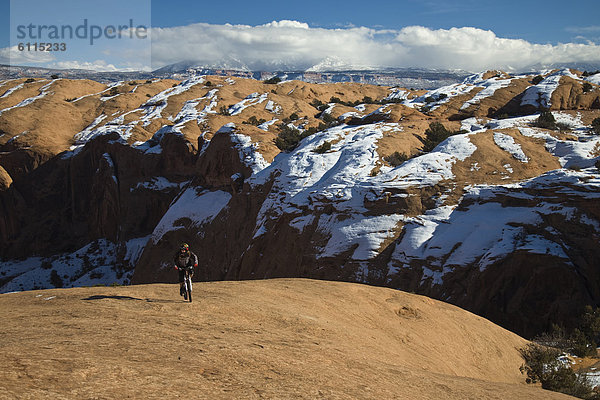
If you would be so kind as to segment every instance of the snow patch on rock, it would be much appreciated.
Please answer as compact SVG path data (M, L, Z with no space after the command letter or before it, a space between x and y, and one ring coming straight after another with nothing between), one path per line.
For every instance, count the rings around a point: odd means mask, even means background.
M152 240L154 244L158 243L166 233L172 231L184 228L198 227L213 220L227 205L231 197L230 193L222 191L205 191L198 193L197 188L188 188L182 192L178 198L174 201L155 228L152 234Z
M516 159L524 163L528 163L529 159L525 154L519 144L515 142L514 138L512 136L497 132L494 132L494 141L500 148L509 153Z

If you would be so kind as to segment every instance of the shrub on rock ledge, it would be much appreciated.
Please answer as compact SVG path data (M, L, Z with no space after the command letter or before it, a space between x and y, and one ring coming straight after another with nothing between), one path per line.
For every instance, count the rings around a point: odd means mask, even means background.
M592 126L592 129L595 134L600 134L600 117L593 119L591 126Z
M550 111L546 110L541 112L538 118L533 125L540 128L548 129L553 130L557 130L558 128L556 121L553 115Z
M385 157L384 156L384 160L394 167L396 167L400 165L409 159L410 157L403 153L397 151Z
M311 134L307 131L302 132L297 129L284 124L280 125L280 131L277 138L274 139L274 144L282 151L286 152L290 152L296 148L301 140Z
M419 138L423 144L423 149L421 150L425 153L430 152L440 143L449 137L458 134L466 133L462 130L455 131L451 131L445 128L443 124L439 122L433 122L429 124L429 128L425 131L426 139Z

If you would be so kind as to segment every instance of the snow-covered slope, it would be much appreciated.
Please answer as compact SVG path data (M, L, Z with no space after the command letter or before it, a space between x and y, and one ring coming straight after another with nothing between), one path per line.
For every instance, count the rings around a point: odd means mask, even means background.
M124 260L132 265L136 263L149 238L143 237L130 240L123 244L125 248L121 249L113 243L102 239L91 243L72 253L63 253L48 257L33 257L22 260L16 260L3 263L1 272L3 280L11 279L0 287L1 293L55 287L74 287L99 285L120 285L129 283L133 272L129 266L117 262L117 252L120 250L124 251Z

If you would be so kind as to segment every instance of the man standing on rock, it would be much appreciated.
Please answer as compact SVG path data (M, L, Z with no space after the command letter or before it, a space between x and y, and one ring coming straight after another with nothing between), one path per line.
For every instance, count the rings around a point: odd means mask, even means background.
M175 253L174 257L175 269L179 271L180 294L182 296L187 297L186 294L184 284L184 271L189 268L190 271L190 277L193 277L194 272L193 268L198 266L198 258L194 253L190 251L188 243L182 243L179 250Z

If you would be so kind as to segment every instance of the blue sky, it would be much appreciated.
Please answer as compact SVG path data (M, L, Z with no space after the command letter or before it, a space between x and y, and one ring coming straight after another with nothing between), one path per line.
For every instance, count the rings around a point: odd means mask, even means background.
M210 2L206 1L195 2L179 0L152 2L152 26L168 27L199 22L258 25L277 20L287 19L300 21L316 27L336 28L350 25L396 29L412 25L422 25L430 28L473 27L494 31L498 36L509 38L519 38L538 43L572 42L580 34L572 32L569 28L594 27L599 28L592 37L600 38L600 3L596 0L581 0L574 3L555 0L544 1L514 0L497 1L485 0L413 0L395 1L369 0L323 1L307 0L299 2L267 1L250 1L235 0Z
M226 1L132 0L77 1L73 0L13 0L24 10L30 10L32 19L38 16L43 24L73 23L91 15L105 24L117 24L130 17L143 21L150 18L143 14L151 9L151 27L164 28L153 37L152 67L188 59L194 54L205 54L205 63L216 62L227 57L233 58L250 67L272 64L297 63L308 54L320 54L311 63L328 54L343 63L383 65L398 63L410 67L408 58L431 67L467 68L476 69L504 61L508 68L519 63L508 55L511 48L513 52L525 51L532 62L537 58L551 61L556 54L583 62L600 61L600 22L598 18L600 3L596 0L583 0L571 3L556 0L544 1L439 0L369 1L323 1L307 0L300 2L230 0ZM74 43L72 48L79 46L76 62L102 62L120 67L148 55L138 55L125 62L124 54L133 52L125 41L105 41L103 49ZM476 46L477 42L487 43L492 49L503 47L486 62L478 62L475 55L460 62L460 52L448 51L451 46L457 47L464 40L472 49L472 54L487 48ZM0 25L0 48L9 47L10 39L9 0L1 0ZM234 27L238 25L261 27L271 22L285 20L300 22L304 26L270 26L265 28L249 29ZM307 41L314 42L315 49L301 48L297 54L285 53L278 57L277 52ZM357 45L338 52L336 47L327 48L316 43L330 41L339 47L343 40L355 41ZM271 52L262 51L260 60L252 58L244 47L249 43L260 50L271 45ZM290 40L273 44L272 37L285 37ZM432 54L441 50L444 56L438 63ZM385 48L398 55L394 58L384 56ZM360 27L370 28L371 32L359 32ZM493 37L486 36L486 31L493 31ZM468 27L477 28L476 32L464 29ZM416 26L426 28L419 30L409 28ZM297 42L288 37L298 35ZM422 45L417 41L423 39L428 43ZM580 45L564 47L559 44ZM185 47L178 52L172 48ZM553 45L552 49L540 45ZM352 53L362 53L353 58ZM502 39L514 39L508 43ZM233 36L230 42L223 41Z

